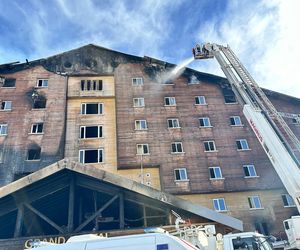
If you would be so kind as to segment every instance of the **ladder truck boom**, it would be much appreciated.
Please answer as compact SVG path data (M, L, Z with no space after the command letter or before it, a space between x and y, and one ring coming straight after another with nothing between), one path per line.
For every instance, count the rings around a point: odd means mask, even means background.
M201 59L216 58L221 68L228 80L239 101L243 106L243 113L267 155L286 189L293 199L300 214L300 164L296 155L300 153L300 143L298 139L294 134L258 85L228 45L224 46L216 44L207 43L202 46L198 45L193 49L194 59Z

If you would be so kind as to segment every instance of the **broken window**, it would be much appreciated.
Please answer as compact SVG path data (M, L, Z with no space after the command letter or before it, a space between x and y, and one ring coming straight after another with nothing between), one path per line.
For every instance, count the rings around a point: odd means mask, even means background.
M33 148L29 148L27 154L27 160L40 160L41 152L41 148L39 147L35 147Z
M79 162L84 164L85 163L102 163L104 158L104 151L101 147L101 149L90 149L80 150L79 153Z
M235 103L237 102L236 97L234 93L231 89L222 89L223 95L224 95L225 103Z
M102 91L103 89L103 81L101 80L81 80L80 85L81 91Z
M46 108L46 99L44 97L40 96L39 97L39 98L33 100L33 109L42 109Z
M164 98L165 104L165 106L176 106L176 102L175 97L166 97Z
M97 126L81 126L80 129L80 138L84 139L85 138L102 138L103 136L103 129L101 125Z
M82 103L81 106L81 114L103 114L103 104L101 103Z
M7 133L8 125L6 124L0 124L0 135L7 135Z
M1 110L11 110L12 106L12 101L2 101L1 104L1 108L0 106Z
M3 87L8 87L6 88L15 87L16 79L12 78L4 78L4 82L2 86Z
M37 82L37 87L48 87L48 79L38 79Z
M36 124L32 124L31 131L32 135L33 134L43 133L43 123L34 123Z
M174 172L175 176L175 180L178 181L182 180L184 181L188 180L187 176L187 172L186 168L178 168L180 169L175 169Z

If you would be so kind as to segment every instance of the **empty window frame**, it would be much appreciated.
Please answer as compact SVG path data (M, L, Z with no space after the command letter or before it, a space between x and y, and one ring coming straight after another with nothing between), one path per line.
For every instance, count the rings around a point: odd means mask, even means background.
M88 163L103 163L104 161L104 149L102 148L98 149L87 149L79 150L79 162L83 164Z
M48 87L48 79L38 79L37 82L37 87Z
M146 130L148 129L147 125L147 121L145 120L136 120L135 123L135 130Z
M12 101L2 101L1 104L0 110L7 111L12 109Z
M230 125L233 126L242 126L242 124L240 116L231 116L230 119Z
M221 169L219 166L214 166L216 167L209 167L210 179L223 179Z
M145 103L144 98L133 98L133 107L144 107L145 105Z
M31 129L31 133L34 134L39 134L43 133L43 123L34 123L33 125L32 123Z
M263 208L261 203L260 198L259 196L250 196L249 198L248 196L248 201L250 209L259 209Z
M81 139L92 138L102 138L103 136L103 127L102 125L98 125L96 126L80 126L80 137Z
M103 103L82 103L81 106L81 114L87 115L90 114L103 114Z
M238 139L240 140L236 140L237 149L240 150L248 150L250 149L248 143L246 139Z
M80 85L81 92L82 91L102 91L103 89L103 81L101 80L81 80Z
M207 104L206 101L205 96L196 96L195 99L195 104L198 105L206 105Z
M294 207L296 206L292 197L288 194L282 194L282 198L284 206L285 207Z
M202 127L212 127L210 121L209 117L200 117L199 120L199 126Z
M186 168L177 168L179 169L174 169L175 181L187 181L187 179L188 181L187 172Z
M184 153L183 149L182 142L175 142L171 143L171 153L175 154L180 153Z
M244 175L245 173L245 178L258 177L255 169L255 166L251 164L247 165L243 165Z
M34 99L33 102L33 109L42 109L46 108L46 99L44 98L37 98L39 99Z
M1 136L6 135L7 135L8 125L6 124L0 124L0 134Z
M204 141L204 144L205 152L217 151L216 150L215 142L213 141Z
M214 209L215 211L222 212L227 211L226 202L225 204L225 199L223 198L215 198L217 199L213 199L213 203Z
M233 103L237 103L236 97L234 93L231 89L224 89L222 90L224 98L226 104Z
M14 88L16 83L16 79L12 78L4 78L4 82L2 86L3 87L10 88Z
M149 147L149 145L147 144L137 144L137 155L146 155L150 154Z
M29 148L27 152L27 160L32 161L36 160L40 160L41 156L41 149L40 147L37 147L33 148Z
M170 118L172 119L167 119L168 128L180 128L179 120L176 118Z
M176 101L175 97L166 97L165 96L164 101L165 106L176 106Z
M143 85L143 78L139 77L135 77L137 78L132 78L132 85L135 86L139 86Z

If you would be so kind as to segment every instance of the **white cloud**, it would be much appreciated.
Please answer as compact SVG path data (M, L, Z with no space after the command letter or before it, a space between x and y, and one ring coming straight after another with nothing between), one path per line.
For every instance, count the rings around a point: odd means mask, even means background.
M221 26L216 26L217 20L212 20L206 23L200 29L198 39L204 38L207 41L224 44L228 43L243 63L260 86L276 91L298 97L300 97L300 86L299 81L296 75L299 70L300 46L300 37L297 26L300 22L300 1L295 0L269 1L265 0L258 3L250 1L228 1L229 5L224 14L224 18L218 22ZM203 71L223 75L216 63L198 62L197 69Z

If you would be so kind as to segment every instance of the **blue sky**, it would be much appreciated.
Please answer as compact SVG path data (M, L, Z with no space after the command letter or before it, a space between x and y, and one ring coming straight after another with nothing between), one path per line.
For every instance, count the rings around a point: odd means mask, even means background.
M300 53L300 34L298 25L300 21L300 1L296 0L172 0L25 0L0 0L0 63L30 60L46 57L91 43L134 55L142 56L146 55L177 64L191 56L191 49L196 43L211 42L230 45L260 86L264 87L300 98L300 84L296 74L300 69L299 63ZM223 74L215 60L209 61L196 61L188 66L201 71L221 75Z

